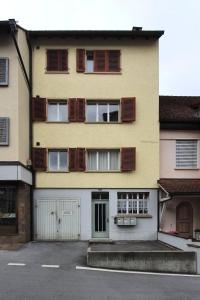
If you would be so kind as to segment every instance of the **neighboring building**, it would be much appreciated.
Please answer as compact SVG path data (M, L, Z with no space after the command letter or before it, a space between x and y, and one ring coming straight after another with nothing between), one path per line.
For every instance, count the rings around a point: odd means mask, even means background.
M34 195L34 221L35 227L34 238L38 240L56 240L79 239L83 240L103 238L117 240L157 240L157 181L159 177L159 122L158 118L159 104L159 96L158 83L159 79L158 40L162 35L163 31L144 31L140 28L133 28L133 31L31 31L30 35L33 51L33 101L32 105L33 121L33 163L36 173L36 183Z
M186 97L160 96L160 178L159 182L160 190L160 231L186 238L193 238L200 239L200 159L200 97Z
M7 242L24 242L30 240L30 193L32 182L32 174L28 167L28 163L30 160L30 142L29 138L30 134L29 109L29 101L31 88L29 77L29 50L27 42L26 31L17 25L13 19L8 21L0 21L0 114L0 243Z

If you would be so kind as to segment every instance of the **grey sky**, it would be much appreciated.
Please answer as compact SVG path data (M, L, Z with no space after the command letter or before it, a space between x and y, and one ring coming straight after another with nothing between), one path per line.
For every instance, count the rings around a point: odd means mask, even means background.
M164 95L200 95L200 81L199 77L200 65L200 0L70 0L8 0L1 3L0 18L2 20L10 18L14 18L18 21L20 25L28 29L91 29L131 29L133 25L142 27L149 30L160 29L165 30L165 34L160 40L160 94Z

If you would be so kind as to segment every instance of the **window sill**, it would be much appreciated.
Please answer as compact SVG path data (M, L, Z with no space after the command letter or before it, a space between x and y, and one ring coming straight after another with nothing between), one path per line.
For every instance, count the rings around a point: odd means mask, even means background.
M198 171L199 169L200 168L196 168L188 167L189 168L184 167L180 167L178 168L174 168L174 170L192 170L196 171L194 170Z
M68 170L64 171L59 171L47 170L46 173L69 173L69 171Z
M84 72L85 75L92 75L90 74L99 75L122 75L122 72Z
M119 170L117 171L85 171L85 173L121 173L121 171Z
M45 74L69 74L69 71L45 71Z
M127 218L125 217L129 218L133 217L140 218L152 218L152 215L148 214L117 214L115 217L121 218L119 217Z
M88 124L104 124L106 125L110 124L108 125L115 124L115 125L118 124L122 124L122 122L116 122L118 121L114 122L92 122L86 121L83 123Z
M67 124L70 122L68 121L47 121L44 123L48 123L53 124L51 123L56 124Z

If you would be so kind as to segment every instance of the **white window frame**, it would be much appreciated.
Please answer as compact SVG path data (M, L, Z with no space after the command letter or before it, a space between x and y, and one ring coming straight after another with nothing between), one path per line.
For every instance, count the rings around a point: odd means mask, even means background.
M66 150L65 150L49 149L48 152L48 171L53 172L64 172L68 171L69 159L68 155L68 151ZM49 153L51 152L56 152L57 154L57 169L51 169L50 166L50 157ZM60 154L61 152L65 152L66 153L67 161L67 166L65 170L61 169L60 168Z
M6 79L4 82L0 82L0 86L8 86L9 82L9 58L5 57L0 57L0 59L7 61L6 62L6 77L5 75Z
M86 164L87 168L87 171L92 172L116 172L120 171L120 151L119 149L103 150L104 149L100 150L95 150L91 149L87 151L87 160ZM110 152L111 152L114 151L118 152L118 169L114 170L111 170L110 167ZM99 153L101 152L107 152L107 170L100 170L99 167ZM88 167L88 161L89 153L91 152L95 152L96 154L96 169L94 170L90 170Z
M62 101L64 102L60 101L53 101L49 100L48 102L48 106L47 117L48 122L68 122L68 104L66 100L66 102ZM49 105L50 105L52 104L56 105L56 120L49 120ZM65 121L59 119L60 113L60 106L61 104L65 104L66 105L67 113L67 117Z
M197 169L199 165L198 152L199 154L199 141L196 139L176 139L175 144L175 169ZM185 142L190 141L196 142L196 166L187 166L181 165L183 166L178 166L177 157L178 153L177 152L177 145L179 141Z
M148 215L149 213L149 195L148 193L148 198L145 198L145 196L146 192L127 192L126 195L126 199L119 199L117 196L117 214L120 215L125 215L123 214L130 215L134 214L137 215ZM133 204L133 202L137 203L137 212L135 213L129 213L129 203L131 202ZM119 212L119 203L121 202L125 202L126 200L126 212ZM143 204L143 213L140 213L140 207L139 205L141 201ZM136 198L135 199L132 195L132 198L129 198L129 194L136 194ZM143 194L143 199L141 199L139 198L139 194ZM147 212L144 212L145 208L147 209ZM133 207L133 205L131 205L132 209Z
M91 105L95 106L96 104L96 112L95 110L96 119L95 121L91 121L87 119L86 122L87 122L91 123L89 122L102 123L119 123L120 120L120 102L119 100L102 100L102 102L108 102L103 104L107 106L107 112L108 120L106 122L100 121L99 120L99 109L100 101L96 102L95 100L93 105L91 101L90 104L86 103L86 117L87 115L87 110L89 105ZM115 104L118 106L118 120L116 121L110 121L110 105L112 105L112 101L114 101L119 102Z

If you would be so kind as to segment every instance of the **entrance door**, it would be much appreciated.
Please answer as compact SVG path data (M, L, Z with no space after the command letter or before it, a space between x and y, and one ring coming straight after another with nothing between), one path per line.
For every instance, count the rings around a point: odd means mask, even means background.
M58 199L54 200L46 199L37 199L36 212L37 219L36 224L36 240L75 240L79 239L80 231L79 204L78 200L64 200Z
M93 200L92 203L92 234L93 238L107 238L109 237L109 233L108 226L109 226L108 209L109 201L107 200Z
M188 202L183 202L179 204L176 209L176 230L180 236L185 238L189 238L193 236L193 210L191 204Z

